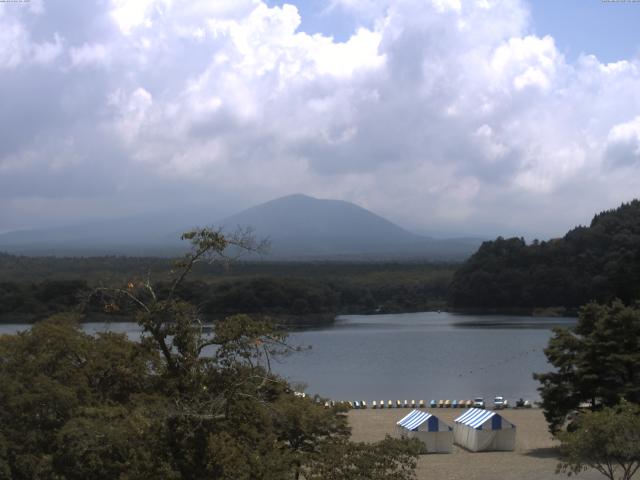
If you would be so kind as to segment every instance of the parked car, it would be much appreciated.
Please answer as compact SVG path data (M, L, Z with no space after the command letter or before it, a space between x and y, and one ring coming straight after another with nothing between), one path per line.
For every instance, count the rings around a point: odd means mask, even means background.
M485 407L484 397L476 397L473 402L473 407L475 408L479 408L484 409Z
M496 410L503 409L508 407L508 403L507 400L505 400L503 396L495 396L493 402L493 406L494 410Z

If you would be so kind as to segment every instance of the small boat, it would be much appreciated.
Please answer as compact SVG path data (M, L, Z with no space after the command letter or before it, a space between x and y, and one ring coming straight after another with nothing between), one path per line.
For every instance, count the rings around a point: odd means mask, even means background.
M376 409L377 407L377 403L374 399L374 401L372 401L372 409Z
M419 408L425 408L425 404L424 400L421 399L419 402Z
M451 403L451 408L458 408L459 406L458 400L453 400Z
M450 408L451 406L451 400L447 400L449 399L445 400L444 405L445 408Z
M388 408L392 408L393 407L393 403L392 400L388 400Z
M404 408L408 408L409 407L409 403L408 400L405 399L403 405Z
M381 409L384 408L384 402L385 401L381 400L380 401L379 409L380 407Z
M446 401L442 400L438 400L438 408L444 408L444 402Z
M411 402L411 408L416 408L416 401L412 399Z
M402 404L401 406L401 402L400 400L396 400L396 408L401 408Z
M361 401L361 407L362 409L366 409L367 408L367 404L366 401Z
M430 403L430 408L437 408L438 406L438 402L437 404L436 400L431 400Z

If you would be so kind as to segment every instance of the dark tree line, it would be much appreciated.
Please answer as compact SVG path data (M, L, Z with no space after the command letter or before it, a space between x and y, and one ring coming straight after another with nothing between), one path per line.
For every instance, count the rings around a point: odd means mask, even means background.
M83 293L88 291L89 287L84 280L56 280L54 281L45 281L38 283L16 282L4 281L0 283L0 315L4 314L26 315L36 318L42 318L58 312L68 311L77 306Z
M589 227L577 227L570 231L562 238L528 244L521 238L499 239L484 243L476 253L455 273L450 292L450 303L455 307L506 308L530 308L559 306L574 309L590 301L609 302L617 297L627 303L640 296L640 201L635 200L612 210L595 215Z
M392 312L425 310L444 303L450 276L447 272L421 280L408 280L391 277L381 277L373 282L364 284L347 279L341 280L305 278L263 277L213 282L203 280L185 281L179 287L177 294L184 300L197 306L205 318L214 319L241 313L301 316L313 314L323 314L330 315L352 313ZM0 281L0 314L9 320L12 315L30 316L35 319L79 307L92 287L84 280L48 280L41 283ZM155 286L160 292L171 288L170 284L159 283ZM102 312L100 304L89 305L89 312ZM122 315L128 312L119 311Z

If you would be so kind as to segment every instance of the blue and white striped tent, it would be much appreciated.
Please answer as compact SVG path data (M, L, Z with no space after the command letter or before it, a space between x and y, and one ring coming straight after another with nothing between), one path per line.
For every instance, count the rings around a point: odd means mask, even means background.
M454 420L454 435L455 443L472 451L481 451L498 450L511 451L515 449L516 427L496 412L487 410L474 408L469 410Z
M453 429L437 417L425 411L414 410L397 422L397 428L398 434L402 437L420 439L424 445L423 451L429 453L451 453L453 448Z

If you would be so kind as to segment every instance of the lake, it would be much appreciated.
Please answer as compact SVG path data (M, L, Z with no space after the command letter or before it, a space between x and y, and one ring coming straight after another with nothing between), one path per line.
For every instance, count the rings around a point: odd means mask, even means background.
M272 364L273 369L294 384L305 383L306 391L337 400L391 400L470 399L478 395L490 399L496 395L503 395L513 403L517 398L538 399L537 384L531 374L550 370L543 352L555 326L571 327L577 320L564 318L458 314L431 312L378 315L351 315L338 317L334 325L324 328L292 332L288 342L297 345L309 345L311 349L284 358ZM135 323L87 323L82 327L88 332L108 330L125 333L132 339L138 338L140 330ZM29 327L21 324L0 325L0 333L11 333Z

